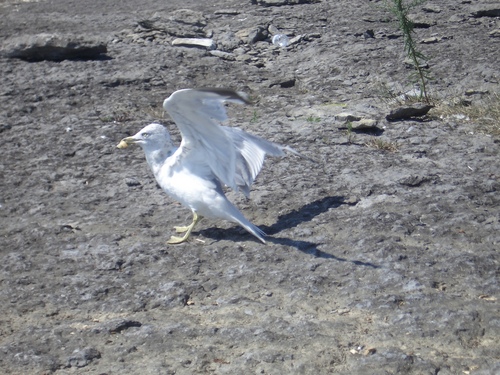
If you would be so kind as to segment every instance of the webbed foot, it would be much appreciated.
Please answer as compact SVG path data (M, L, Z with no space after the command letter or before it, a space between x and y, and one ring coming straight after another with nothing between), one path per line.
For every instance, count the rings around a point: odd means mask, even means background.
M193 212L193 220L191 224L187 226L175 226L174 229L175 229L177 233L185 233L183 237L173 236L167 241L167 244L179 244L187 241L193 229L196 224L202 217L198 216L196 212Z
M171 237L167 242L167 244L179 244L187 241L189 237L189 235L186 235L182 237L172 236Z
M187 232L190 228L192 226L174 226L175 231L178 233L182 233Z

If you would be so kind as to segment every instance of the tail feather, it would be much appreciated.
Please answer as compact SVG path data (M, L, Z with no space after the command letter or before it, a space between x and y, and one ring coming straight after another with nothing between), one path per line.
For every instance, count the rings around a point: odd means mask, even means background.
M246 221L238 221L238 225L239 224L246 230L257 238L263 243L267 243L266 242L264 238L267 234L258 227L249 222L248 220L244 219Z
M266 243L265 239L266 233L259 228L253 224L247 219L244 216L232 203L227 200L228 205L226 208L225 217L226 219L238 224L261 241L262 243Z

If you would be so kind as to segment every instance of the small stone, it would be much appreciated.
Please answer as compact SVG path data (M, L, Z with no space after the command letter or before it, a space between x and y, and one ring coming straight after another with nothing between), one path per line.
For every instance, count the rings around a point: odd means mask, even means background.
M87 366L92 360L101 358L101 354L98 350L94 348L89 347L82 350L77 350L69 357L68 362L68 367L74 367L81 368Z
M236 60L235 56L231 53L221 51L217 50L214 50L209 52L212 56L218 57L224 60L231 61L232 61Z
M431 44L439 42L439 38L435 37L428 37L430 38L426 38L422 40L422 43L425 44Z
M410 187L418 187L424 183L428 182L432 179L431 178L427 176L417 175L410 175L400 179L398 182L402 185Z
M368 356L368 355L372 355L376 353L376 349L374 348L369 348L364 350L363 355Z
M216 10L214 13L214 14L219 15L237 15L241 13L239 10L233 9L222 9L220 10Z
M290 88L295 86L296 80L296 79L292 77L293 78L284 78L274 81L268 85L270 86L269 87L279 86L282 88Z
M404 61L403 61L407 68L414 68L415 66L415 61L410 58L405 58ZM430 67L428 63L424 61L420 61L420 67L425 69L429 69L429 67Z
M304 36L304 40L309 41L309 40L321 38L321 33L309 33Z
M338 315L344 315L348 314L351 310L348 308L340 308L342 309L338 309L337 312Z
M422 7L422 9L424 12L431 13L439 13L442 11L440 7L439 6L430 4L431 5L426 5Z
M429 28L436 25L436 21L427 17L419 15L412 15L410 17L414 27L417 28Z
M490 32L489 31L489 36L492 37L500 37L500 29L496 29L494 30Z
M346 198L345 198L343 202L348 205L356 205L360 200L361 199L357 196L353 195Z
M374 38L375 36L373 35L375 35L373 30L371 29L366 30L363 34L364 38L367 39Z
M257 26L255 27L250 28L239 30L241 31L236 32L236 36L246 43L253 44L259 41L264 41L268 36L268 30L261 26Z
M289 47L291 45L297 44L301 41L303 40L303 35L298 35L294 37L290 39L289 39L288 43Z
M8 124L6 125L0 125L0 133L4 132L4 131L12 129L12 126Z
M365 130L372 129L376 128L378 123L377 120L365 118L363 118L358 121L353 121L350 123L352 131L353 130Z
M139 186L141 185L140 181L139 181L135 178L129 178L131 177L125 179L125 181L126 185L130 187Z
M466 17L464 15L460 14L453 14L450 18L449 16L448 22L453 23L460 23L465 21Z
M280 33L279 29L273 25L271 23L268 27L268 31L271 35L275 35Z
M335 119L340 122L346 123L349 122L359 121L363 118L360 116L358 116L351 113L343 112L336 115L335 114Z
M400 107L391 111L386 117L387 120L392 121L408 119L410 118L423 116L427 114L429 110L433 108L433 106L428 104L418 103L414 103L416 104Z
M489 94L489 90L481 90L471 89L467 89L464 94L465 94L465 96L481 95L485 95Z
M253 58L253 57L245 53L246 54L237 55L236 57L236 61L238 61L248 63L252 62Z

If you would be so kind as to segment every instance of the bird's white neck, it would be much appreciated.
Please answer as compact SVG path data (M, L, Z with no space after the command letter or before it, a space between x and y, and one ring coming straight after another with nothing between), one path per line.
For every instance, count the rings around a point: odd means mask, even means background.
M157 175L167 159L169 157L175 152L175 148L173 146L172 148L164 149L149 150L149 151L145 153L146 155L147 162L155 176Z

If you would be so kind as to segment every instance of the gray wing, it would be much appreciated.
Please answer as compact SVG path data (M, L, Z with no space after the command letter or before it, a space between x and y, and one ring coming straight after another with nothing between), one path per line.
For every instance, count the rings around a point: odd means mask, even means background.
M235 182L238 188L248 197L250 192L250 188L262 167L266 154L273 156L285 156L284 149L301 156L301 155L290 147L276 144L245 132L240 129L227 127L223 126L222 128L226 134L231 140L236 151L235 176Z
M181 150L186 154L194 150L203 154L203 158L209 166L214 174L221 182L235 190L241 189L247 197L252 184L262 167L265 155L280 156L284 155L284 150L288 150L294 153L299 154L289 147L279 145L249 134L239 129L219 125L228 118L223 102L233 102L241 104L248 103L245 95L231 90L223 89L183 89L175 92L165 100L163 106L176 123L182 135Z

